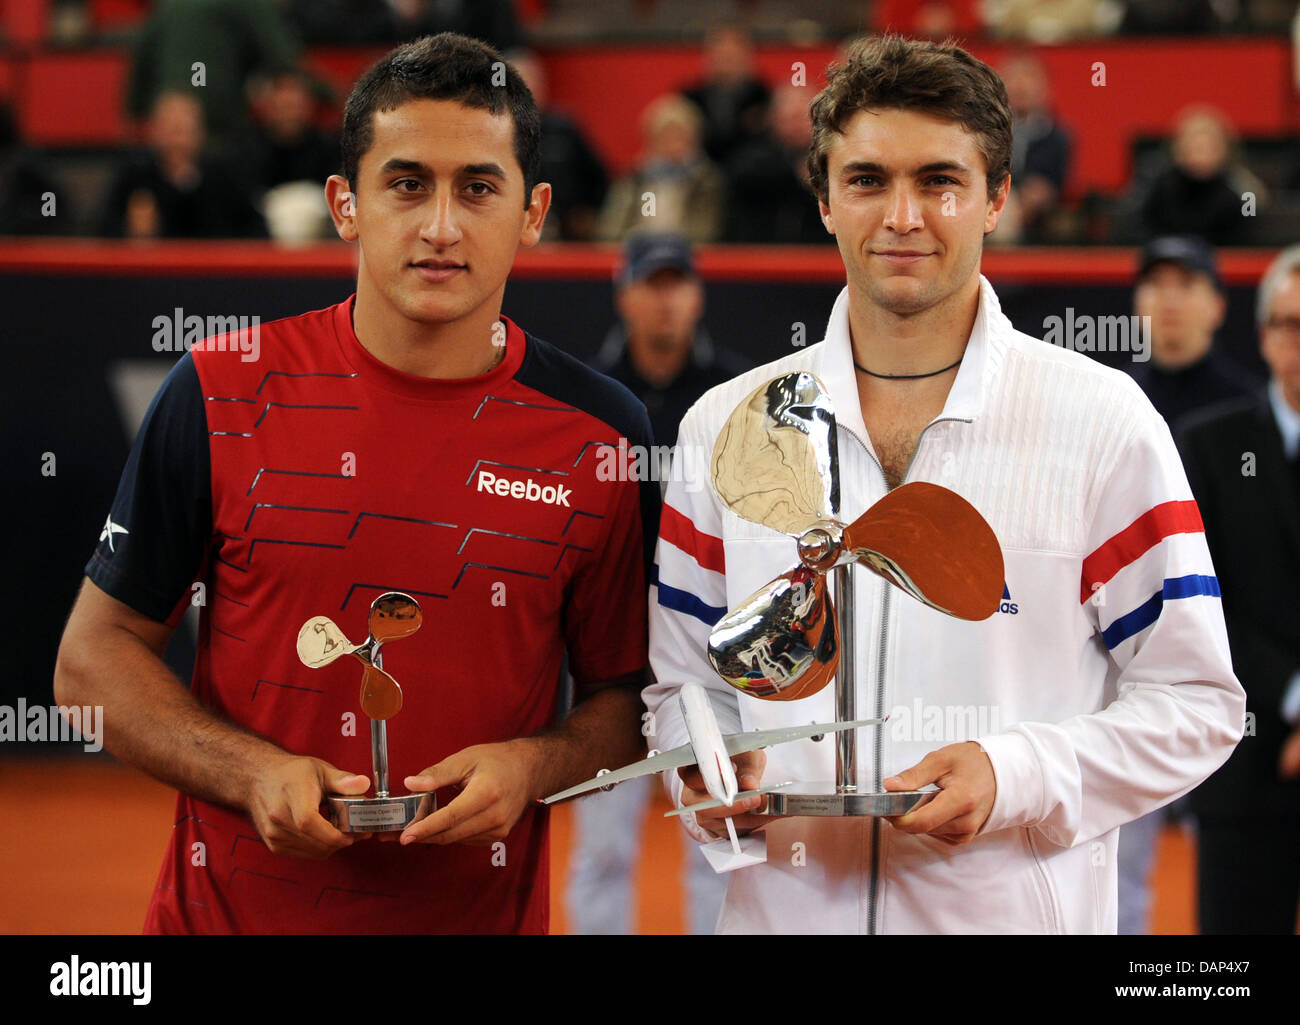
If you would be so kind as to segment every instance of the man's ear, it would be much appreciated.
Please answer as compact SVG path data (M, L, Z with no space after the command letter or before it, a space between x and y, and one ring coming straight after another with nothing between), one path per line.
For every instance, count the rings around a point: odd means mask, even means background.
M356 242L360 236L356 226L356 200L347 179L339 175L331 175L327 180L325 187L325 196L337 234L346 242Z
M825 201L818 199L818 206L821 220L829 234L834 235L835 231L832 214L828 205Z
M541 182L533 186L530 202L525 211L525 218L520 237L520 245L525 248L530 248L536 245L541 237L545 218L552 202L552 188L549 183Z
M1009 173L998 192L990 201L989 209L986 215L984 234L987 235L995 229L1001 217L1009 195L1011 184L1011 178Z

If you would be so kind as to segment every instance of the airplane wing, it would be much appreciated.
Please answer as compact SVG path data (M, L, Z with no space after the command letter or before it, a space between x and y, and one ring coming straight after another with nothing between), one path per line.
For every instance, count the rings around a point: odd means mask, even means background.
M764 731L751 731L728 735L724 737L727 753L732 755L814 736L836 732L846 729L883 724L884 719L869 719L820 724L813 723L805 726L787 727Z
M611 772L599 775L592 779L541 800L543 804L550 804L576 796L586 792L645 775L696 763L696 757L690 742L677 748L661 753Z
M726 806L727 802L714 799L685 807L681 807L665 812L665 817L678 816L707 809ZM791 785L793 780L764 786L755 789L738 792L735 801L730 803L736 803L748 797L770 793Z

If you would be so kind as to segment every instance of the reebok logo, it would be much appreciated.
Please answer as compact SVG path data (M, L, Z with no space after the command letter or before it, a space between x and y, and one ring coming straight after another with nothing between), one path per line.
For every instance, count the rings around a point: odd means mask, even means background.
M1018 614L1018 604L1012 602L1008 587L1004 581L1004 592L1002 597L1002 601L997 610L1000 613L1015 615Z
M514 480L498 476L487 470L479 470L476 491L559 506L570 507L568 500L573 490L559 485L541 485L529 477L526 481Z

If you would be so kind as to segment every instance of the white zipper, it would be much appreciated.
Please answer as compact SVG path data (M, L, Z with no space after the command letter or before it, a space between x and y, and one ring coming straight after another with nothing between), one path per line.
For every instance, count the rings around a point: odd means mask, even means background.
M1025 840L1033 858L1034 864L1042 885L1049 912L1051 925L1053 934L1059 935L1063 933L1057 910L1057 905L1048 874L1038 855L1034 842L1032 832L1027 826L1024 830Z
M883 844L879 816L873 816L871 827L871 870L869 879L865 912L868 935L875 935L877 926L876 909L879 885L879 871ZM891 586L885 585L882 603L881 626L879 635L874 717L883 719L887 642L891 605ZM876 726L870 783L874 791L880 791L883 766L883 726ZM944 422L971 423L971 418L953 417L939 417L927 424L921 431L900 483L904 484L919 452L921 443L927 431L936 424ZM891 489L883 467L868 444L852 430L842 425L838 425L840 430L857 441L881 472L887 494Z

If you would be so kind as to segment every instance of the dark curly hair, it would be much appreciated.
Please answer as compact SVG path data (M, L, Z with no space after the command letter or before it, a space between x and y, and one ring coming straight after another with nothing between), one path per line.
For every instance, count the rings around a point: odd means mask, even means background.
M808 157L809 185L823 203L828 197L827 162L831 140L858 110L903 109L925 112L957 123L973 134L987 166L987 192L991 198L1002 186L1010 172L1012 141L1012 117L1005 86L995 71L951 41L942 44L906 39L894 34L864 38L851 45L843 61L828 67L826 87L814 98L811 108L813 134Z

